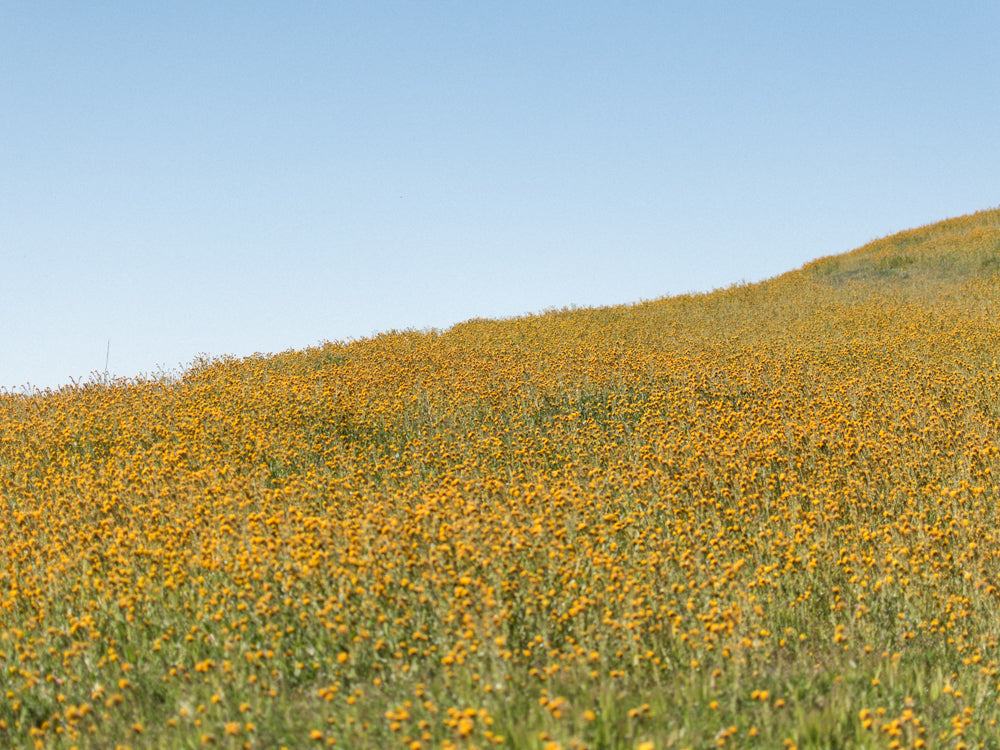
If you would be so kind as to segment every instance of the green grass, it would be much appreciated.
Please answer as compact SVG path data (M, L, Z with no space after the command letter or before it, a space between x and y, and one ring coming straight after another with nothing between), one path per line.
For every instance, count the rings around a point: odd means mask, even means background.
M0 746L66 748L375 747L638 748L843 748L1000 746L1000 369L1000 276L1000 210L903 232L762 283L600 310L568 309L506 321L472 320L445 332L404 332L265 358L203 360L171 381L97 383L57 393L0 398Z

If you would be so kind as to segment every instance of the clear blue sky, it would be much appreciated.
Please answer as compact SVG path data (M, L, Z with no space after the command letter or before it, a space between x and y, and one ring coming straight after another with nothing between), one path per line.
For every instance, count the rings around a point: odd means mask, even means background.
M242 356L366 336L391 328L443 328L473 316L512 316L551 307L624 303L765 278L899 230L1000 205L1000 3L984 2L372 2L24 2L0 3L0 387L55 386L103 369L109 339L111 373L126 376L183 366L198 354Z

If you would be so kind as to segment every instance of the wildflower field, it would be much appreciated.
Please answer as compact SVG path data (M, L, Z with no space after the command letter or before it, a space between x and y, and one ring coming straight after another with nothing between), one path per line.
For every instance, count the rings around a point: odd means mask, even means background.
M996 209L903 233L759 284L604 309L569 310L501 321L473 320L443 332L401 332L265 357L198 361L176 379L94 382L39 394L5 393L0 403L0 747L287 748L953 748L1000 745L1000 212Z

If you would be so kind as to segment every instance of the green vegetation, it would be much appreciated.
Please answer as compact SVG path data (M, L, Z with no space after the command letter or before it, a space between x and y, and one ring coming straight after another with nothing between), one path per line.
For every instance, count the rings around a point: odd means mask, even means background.
M91 383L44 394L0 397L0 747L297 748L831 748L1000 746L1000 325L1000 211L987 211L889 237L765 282L613 308L565 310L503 321L473 320L443 332L403 332L268 357L203 361L175 380Z

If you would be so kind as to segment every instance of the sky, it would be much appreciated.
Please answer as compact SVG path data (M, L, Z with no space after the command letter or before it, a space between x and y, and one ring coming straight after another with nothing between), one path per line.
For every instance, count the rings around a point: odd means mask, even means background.
M901 230L1000 205L1000 3L985 2L532 2L481 0L474 2L57 2L0 1L0 390L54 387L103 375L126 377L181 371L197 357L277 352L400 329L446 328L467 318L516 316L552 308L619 304L761 280Z

